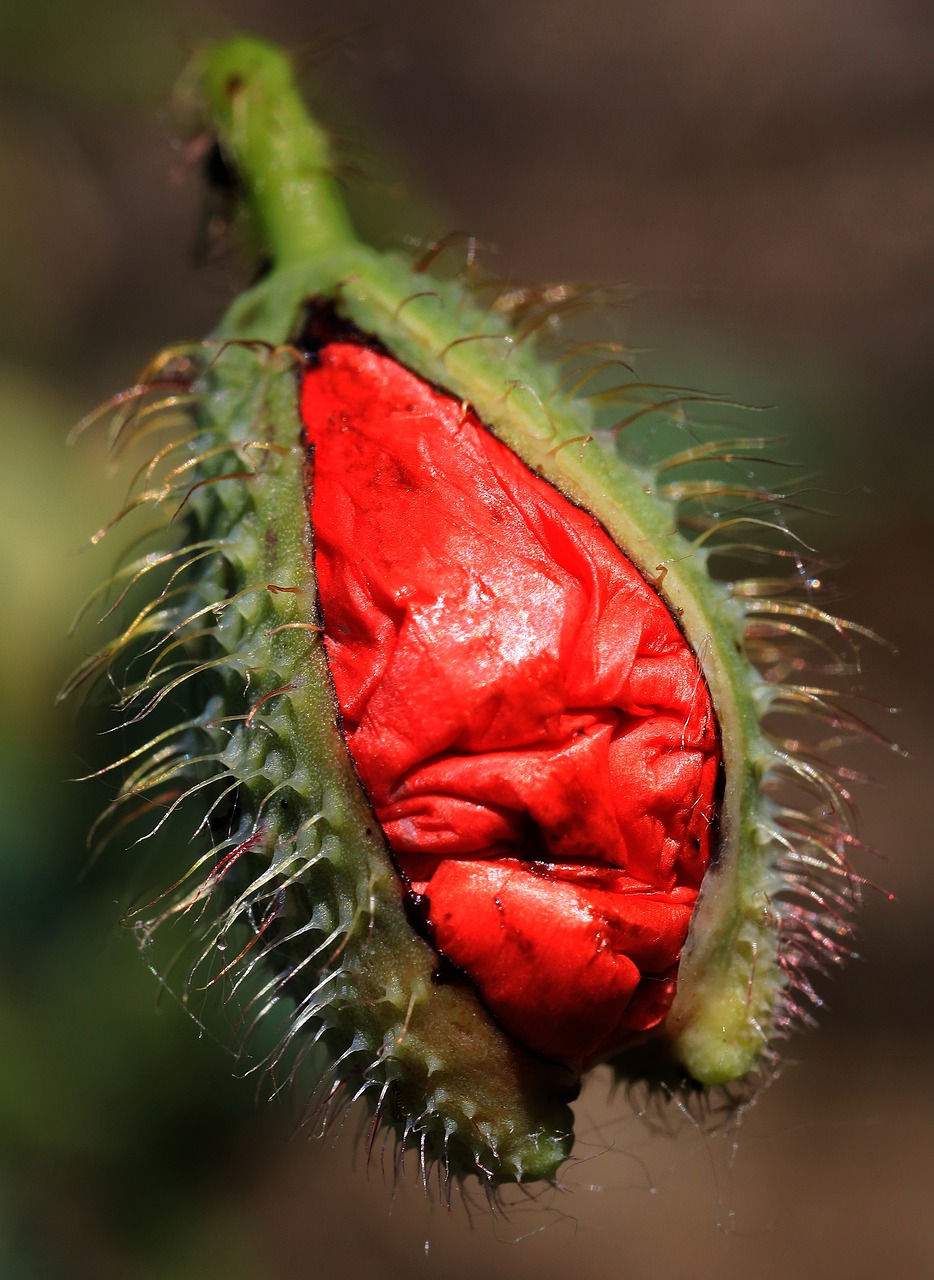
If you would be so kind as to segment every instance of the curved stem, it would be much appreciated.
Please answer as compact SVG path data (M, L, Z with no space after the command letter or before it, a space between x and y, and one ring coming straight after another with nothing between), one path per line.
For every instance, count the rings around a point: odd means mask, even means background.
M251 38L237 38L207 50L198 66L200 86L209 117L209 124L234 167L259 245L278 267L341 245L353 244L356 240L334 173L329 141L323 130L309 117L295 89L291 64L286 56L272 46Z

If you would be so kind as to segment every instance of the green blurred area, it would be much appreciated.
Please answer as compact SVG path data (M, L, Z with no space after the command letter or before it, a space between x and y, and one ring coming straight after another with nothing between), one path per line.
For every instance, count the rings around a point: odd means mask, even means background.
M57 707L53 699L79 654L65 634L70 620L99 575L101 564L78 550L116 499L119 485L102 483L104 464L100 448L65 449L64 440L78 407L73 390L55 384L55 367L42 371L36 352L36 372L0 368L4 450L0 484L0 523L5 611L2 635L3 732L0 741L0 810L3 816L0 879L0 1227L6 1234L3 1276L192 1275L259 1275L245 1260L251 1247L223 1200L227 1160L257 1121L251 1088L234 1080L232 1056L206 1036L198 1044L189 1018L168 999L157 1009L158 986L141 962L134 940L117 925L132 881L118 857L89 866L83 836L108 790L67 780L102 761L93 715L75 727L73 711Z
M151 190L139 196L157 202L169 176L168 142L160 137L162 104L186 57L177 37L184 10L102 3L14 5L0 7L0 253L4 300L0 316L0 590L6 605L0 637L0 814L0 1273L5 1277L255 1277L265 1275L259 1242L228 1194L269 1133L280 1134L281 1116L256 1111L256 1083L244 1079L219 1025L201 1032L142 963L134 938L119 923L138 884L121 850L90 865L84 835L113 788L69 780L101 767L113 745L99 739L105 719L55 704L56 693L95 637L68 638L69 624L116 552L89 554L86 540L119 505L127 477L108 477L100 439L65 448L69 428L103 395L110 375L128 384L156 336L136 287L119 299L122 245L98 152L92 155L84 143L99 133L143 136L156 152Z
M817 475L815 503L841 514L806 527L843 567L840 608L893 637L904 651L899 675L871 656L881 702L902 701L914 766L871 758L888 787L867 801L869 838L893 852L891 865L867 871L904 897L898 913L870 893L865 965L838 986L827 1028L799 1051L808 1064L768 1094L753 1124L739 1191L710 1180L706 1140L695 1134L679 1145L635 1133L592 1094L582 1110L583 1149L597 1160L613 1124L625 1150L597 1175L577 1166L569 1182L612 1185L613 1193L547 1209L529 1204L503 1226L422 1209L419 1193L404 1191L390 1223L391 1171L349 1169L349 1133L336 1150L287 1141L299 1102L271 1104L229 1051L223 1018L200 1030L148 971L121 919L140 883L136 852L117 847L90 867L83 838L112 785L67 780L100 768L110 753L104 718L55 705L56 691L93 641L67 635L71 618L107 566L82 546L120 501L122 479L108 476L98 441L65 448L70 425L133 376L153 350L206 332L240 281L235 259L193 260L202 201L163 111L170 84L198 40L246 25L312 49L335 20L331 8L242 3L133 5L71 0L34 4L0 2L0 601L0 706L0 1277L126 1277L135 1280L382 1274L551 1276L618 1264L620 1220L631 1244L626 1274L821 1275L875 1276L886 1262L900 1276L928 1275L934 1252L924 1204L932 1183L922 1153L934 1138L934 1114L926 1095L931 1061L928 927L932 878L918 852L929 840L923 803L930 766L931 507L930 361L906 339L924 323L919 278L934 279L934 193L915 203L928 214L873 242L880 207L866 205L864 260L889 245L894 294L860 310L842 284L839 240L796 248L839 305L825 325L787 311L776 283L773 318L747 300L759 285L738 271L715 300L699 307L685 268L683 322L677 304L645 303L643 326L673 353L666 377L780 405L773 422L786 454ZM587 159L589 137L570 137L566 121L619 82L600 60L601 29L612 46L618 6L591 4L593 59L576 58L570 5L486 6L472 23L413 1L388 18L377 4L348 5L335 39L346 50L324 80L343 100L338 121L368 116L403 151L405 166L438 169L445 198L492 222L506 258L540 274L591 270L587 235L518 233L517 192L502 179L507 168L526 175L525 201L543 227L570 223L545 200L554 169L622 191L636 169ZM421 206L415 228L397 191L379 183L356 187L360 216L374 226L383 196L393 212L378 227L383 238L448 229L436 206ZM909 129L896 120L878 185L895 192L931 144L929 106ZM616 50L654 93L665 59L640 59L638 26ZM807 120L776 182L789 191L816 164L805 146ZM594 110L609 135L651 133L651 116L618 118L610 98ZM593 231L612 275L641 263L611 254L618 238L610 218ZM710 206L709 173L685 173L680 197L699 212ZM721 176L744 200L744 151L736 142ZM664 228L664 207L642 203L631 215ZM700 81L686 36L673 55ZM869 6L896 28L911 10ZM743 1217L736 1235L717 1230L735 1208ZM804 85L823 74L802 56ZM532 141L550 136L560 163ZM543 1231L514 1251L503 1242ZM740 10L723 5L724 31ZM455 159L439 130L458 140Z

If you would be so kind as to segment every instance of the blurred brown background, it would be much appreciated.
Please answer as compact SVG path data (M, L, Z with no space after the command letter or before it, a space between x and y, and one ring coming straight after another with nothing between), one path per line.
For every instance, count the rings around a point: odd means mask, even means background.
M0 2L0 585L2 589L0 766L0 1276L284 1280L334 1276L671 1277L925 1277L934 1273L931 970L932 567L934 235L934 7L926 0L479 0L475 4L166 0L160 4ZM732 1131L715 1138L683 1122L673 1138L650 1129L597 1077L579 1105L580 1160L568 1168L566 1188L497 1216L428 1206L411 1172L398 1188L353 1153L352 1129L321 1145L292 1132L297 1106L275 1105L158 990L118 926L132 855L112 855L82 878L84 829L105 792L63 782L103 756L88 724L52 707L53 692L81 652L63 633L101 563L75 550L113 504L93 449L64 452L69 423L132 376L156 347L208 331L239 280L233 258L195 265L198 185L182 178L164 107L171 82L199 41L241 29L283 40L306 61L341 130L359 139L362 166L387 149L419 205L392 192L384 238L467 229L495 248L504 270L533 279L631 280L642 293L634 313L612 317L667 377L777 406L767 426L809 473L831 518L807 523L806 536L838 563L836 608L890 637L900 657L867 651L866 691L901 715L868 714L912 753L909 762L872 750L861 760L877 780L862 792L865 837L888 855L859 868L898 897L868 893L856 962L830 983L820 1031L789 1046L794 1064Z

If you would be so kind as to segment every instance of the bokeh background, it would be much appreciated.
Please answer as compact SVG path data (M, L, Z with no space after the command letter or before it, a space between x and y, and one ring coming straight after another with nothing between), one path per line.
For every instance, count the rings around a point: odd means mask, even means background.
M90 0L0 1L0 996L0 1276L12 1278L293 1280L333 1276L650 1277L926 1277L934 1272L934 1029L931 1022L932 568L934 237L934 8L922 0L480 0L444 5L422 1L167 0L151 5ZM118 923L132 884L132 850L85 868L84 831L107 791L66 781L104 759L94 722L54 705L54 692L87 645L66 638L69 618L103 566L79 547L113 506L115 491L93 446L65 451L67 428L90 406L128 383L156 347L206 332L242 280L235 256L195 251L202 204L195 177L185 174L164 107L172 81L201 40L245 29L284 41L302 58L339 131L356 140L363 169L384 151L406 187L372 184L356 192L364 217L384 197L386 240L468 229L494 250L505 271L536 280L632 281L640 296L620 325L665 376L776 407L766 427L815 480L816 503L833 514L800 527L836 565L834 607L886 635L900 651L865 650L869 718L911 752L908 760L874 749L859 760L875 778L862 792L863 833L885 858L866 855L859 869L896 897L868 892L855 964L828 983L821 1031L789 1046L793 1063L742 1121L718 1136L675 1116L659 1133L597 1076L578 1107L581 1140L564 1188L492 1216L481 1200L449 1211L426 1202L411 1170L399 1183L354 1153L354 1125L320 1143L298 1127L300 1099L268 1104L262 1082L241 1077L217 1030L197 1028L159 988Z

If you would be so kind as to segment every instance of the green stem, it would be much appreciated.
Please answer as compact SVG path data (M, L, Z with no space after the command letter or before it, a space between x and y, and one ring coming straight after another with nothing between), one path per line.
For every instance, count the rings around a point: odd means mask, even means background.
M328 136L309 117L295 89L291 62L278 49L252 38L238 38L207 50L200 67L200 81L211 125L244 188L244 197L251 217L255 241L271 254L276 267L356 242L334 172Z

